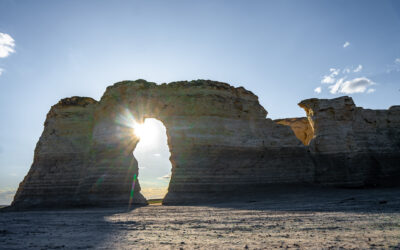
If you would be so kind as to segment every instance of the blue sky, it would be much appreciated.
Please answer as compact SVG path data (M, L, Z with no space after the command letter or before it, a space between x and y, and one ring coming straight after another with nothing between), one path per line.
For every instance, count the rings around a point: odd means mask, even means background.
M159 83L179 80L210 79L227 82L235 86L243 86L258 95L261 103L269 113L268 117L273 118L304 116L303 111L296 105L300 100L313 97L330 98L346 95L352 96L358 106L377 109L387 108L400 102L400 1L172 1L29 1L1 0L0 6L0 114L2 119L0 125L0 200L13 192L28 170L32 161L34 148L43 128L43 123L49 108L61 98L75 95L88 96L99 99L107 86L121 80L142 78Z

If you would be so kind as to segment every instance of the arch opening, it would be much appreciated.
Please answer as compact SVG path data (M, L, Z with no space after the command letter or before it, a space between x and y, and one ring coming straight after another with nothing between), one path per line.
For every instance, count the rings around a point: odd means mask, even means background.
M166 128L162 122L154 118L146 118L143 123L136 125L134 129L135 136L139 138L139 142L133 152L134 156L138 162L138 172L139 170L138 178L141 188L141 192L150 204L153 201L158 201L163 199L167 193L169 184L170 182L172 165L169 159L171 154L168 144Z

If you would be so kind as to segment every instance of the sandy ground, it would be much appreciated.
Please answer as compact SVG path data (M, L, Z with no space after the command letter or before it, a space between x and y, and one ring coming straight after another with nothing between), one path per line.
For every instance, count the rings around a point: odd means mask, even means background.
M136 208L130 211L126 209L83 209L47 211L12 212L0 213L0 249L148 249L225 249L314 248L376 249L389 248L400 249L400 189L342 190L320 191L312 190L295 194L271 194L261 199L244 199L240 201L198 206L164 206L154 205Z

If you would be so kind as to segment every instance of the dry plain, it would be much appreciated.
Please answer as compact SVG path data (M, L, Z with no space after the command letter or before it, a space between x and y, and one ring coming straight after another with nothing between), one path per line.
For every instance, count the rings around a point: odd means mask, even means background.
M248 195L235 200L205 205L175 206L152 205L128 210L124 208L101 208L37 211L7 212L0 213L0 249L268 249L272 248L317 249L391 249L400 249L400 189L301 189L291 192L273 192L260 196Z

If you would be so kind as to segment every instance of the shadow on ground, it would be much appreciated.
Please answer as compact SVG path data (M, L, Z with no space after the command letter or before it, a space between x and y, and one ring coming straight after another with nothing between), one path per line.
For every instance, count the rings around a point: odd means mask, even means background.
M232 197L222 202L223 198L214 198L214 202L206 205L211 207L244 209L255 210L292 211L336 212L371 212L394 213L400 212L400 188L356 188L352 189L344 188L297 187L277 187L275 188L265 189L264 193L247 193L235 194L238 198Z
M136 207L129 211L125 208L100 208L47 211L32 211L0 213L0 249L147 249L164 249L229 248L233 249L254 248L258 249L287 247L296 248L393 248L400 247L400 189L335 189L297 188L295 189L271 189L262 194L243 194L211 204L178 206L156 206Z

